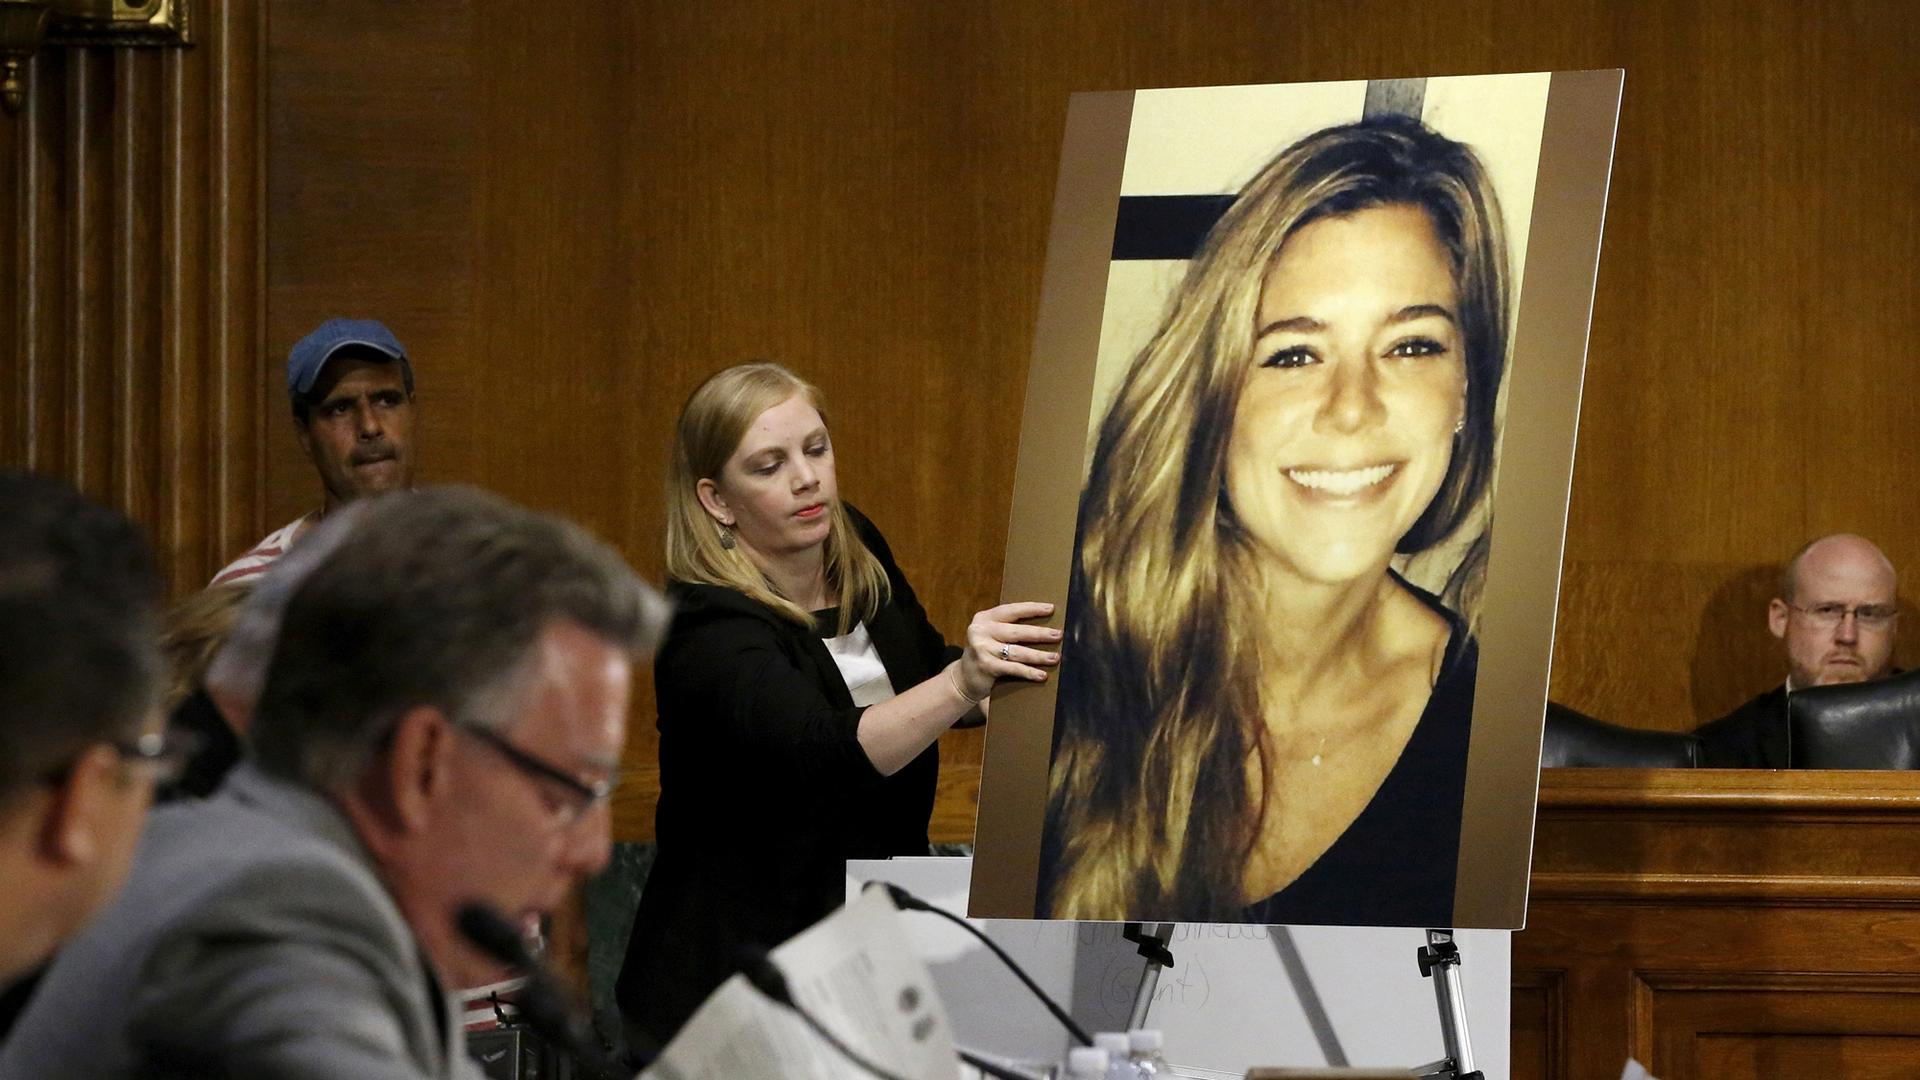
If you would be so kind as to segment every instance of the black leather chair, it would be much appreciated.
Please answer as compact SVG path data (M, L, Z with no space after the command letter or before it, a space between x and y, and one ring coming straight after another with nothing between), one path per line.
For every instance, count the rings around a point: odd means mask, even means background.
M1820 769L1920 769L1920 669L1872 682L1810 688L1789 694L1789 755L1792 767Z
M1602 721L1550 700L1546 707L1541 767L1601 767L1634 768L1695 767L1699 764L1699 739L1691 733L1661 731L1624 727Z

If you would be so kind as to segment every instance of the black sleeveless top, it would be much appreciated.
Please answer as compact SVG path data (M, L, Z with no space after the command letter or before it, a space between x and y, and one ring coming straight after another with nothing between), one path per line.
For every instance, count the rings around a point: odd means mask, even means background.
M1478 656L1477 644L1460 617L1424 590L1400 581L1417 598L1448 621L1451 631L1441 669L1421 716L1400 757L1371 800L1342 835L1318 859L1281 891L1245 909L1245 922L1274 924L1380 925L1451 928L1468 747Z

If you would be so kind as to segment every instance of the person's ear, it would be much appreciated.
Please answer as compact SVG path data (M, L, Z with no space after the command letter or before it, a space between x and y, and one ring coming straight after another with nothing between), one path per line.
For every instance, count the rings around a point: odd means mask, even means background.
M398 828L416 833L430 824L437 809L452 787L452 761L457 735L450 720L436 707L421 705L408 710L396 723L389 753L385 756L384 773L387 783L387 796Z
M306 457L311 460L314 456L313 438L309 426L311 415L309 411L309 420L303 420L296 415L292 419L296 436Z
M700 478L696 484L696 492L703 507L718 525L731 528L734 523L734 517L716 483L709 478Z
M1786 634L1790 609L1789 605L1783 600L1778 597L1770 601L1768 612L1768 626L1772 635L1778 639L1784 640Z
M62 865L82 865L94 859L103 845L102 830L111 826L110 816L111 800L119 793L122 782L120 756L113 748L104 744L95 744L76 758L62 782L52 786L42 827L40 845L43 858Z

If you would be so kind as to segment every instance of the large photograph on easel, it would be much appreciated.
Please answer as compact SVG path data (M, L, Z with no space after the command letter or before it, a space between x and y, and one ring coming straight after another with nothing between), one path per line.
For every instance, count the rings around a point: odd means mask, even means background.
M1557 567L1606 151L1563 176L1571 84L1546 74L1137 92L1078 109L1070 122L1015 498L1008 570L1059 561L1037 537L1067 533L1063 661L1057 685L997 700L984 771L973 914L1051 918L1423 926L1518 925L1523 912L1527 853L1508 837L1530 832L1546 654L1509 636L1493 701L1482 677L1486 626L1507 577L1524 593L1527 563ZM1505 541L1509 411L1561 448L1543 482L1531 471L1519 500L1558 505L1553 527ZM1556 281L1544 306L1581 306L1576 339L1523 353L1518 316L1533 300L1528 261L1585 258L1585 292ZM1534 236L1541 178L1592 219L1592 237ZM1074 169L1083 188L1117 180L1111 223L1094 236L1090 212L1065 205ZM1550 641L1552 588L1508 609ZM1563 370L1526 399L1516 400L1514 375L1533 364ZM1062 526L1059 473L1073 466L1070 526ZM1586 80L1607 121L1599 136L1612 140L1606 80ZM1105 235L1104 266L1086 257ZM1532 690L1510 694L1516 671Z

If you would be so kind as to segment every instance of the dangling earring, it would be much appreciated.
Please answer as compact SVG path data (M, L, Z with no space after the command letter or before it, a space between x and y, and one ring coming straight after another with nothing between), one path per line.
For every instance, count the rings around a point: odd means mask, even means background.
M1457 422L1452 433L1456 439L1463 433L1466 422L1466 418L1464 413Z
M719 541L722 548L726 550L733 550L736 546L736 538L730 526L722 525L720 529Z

